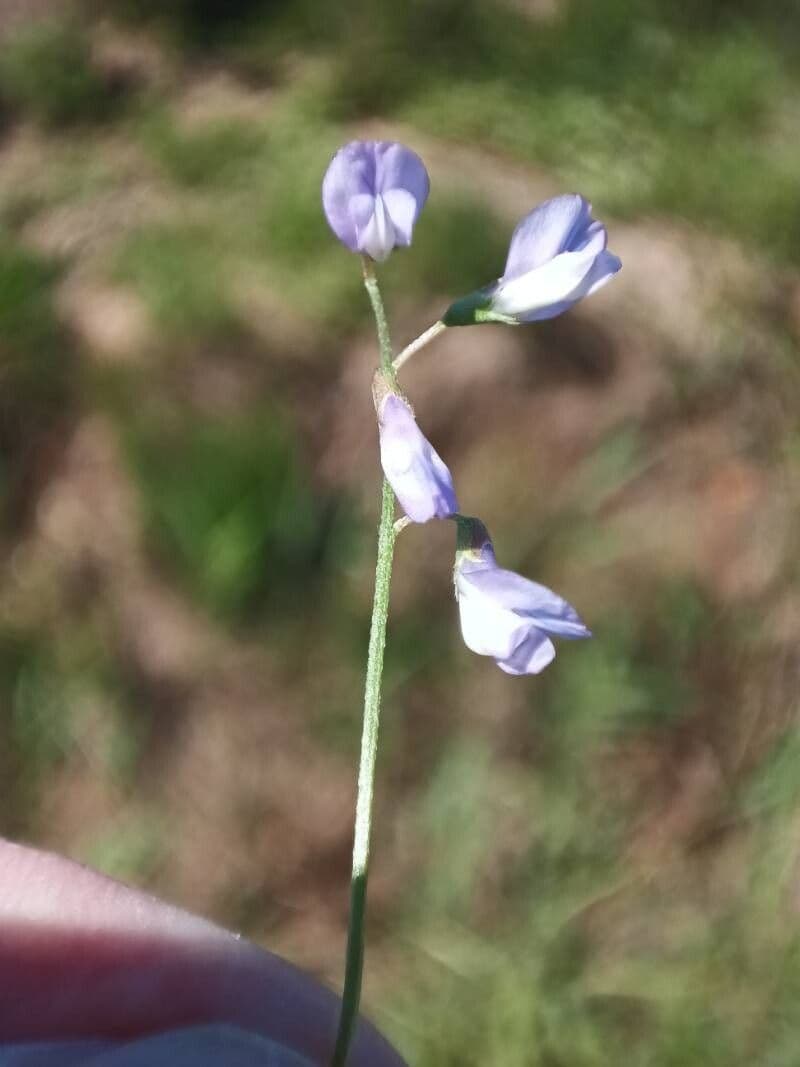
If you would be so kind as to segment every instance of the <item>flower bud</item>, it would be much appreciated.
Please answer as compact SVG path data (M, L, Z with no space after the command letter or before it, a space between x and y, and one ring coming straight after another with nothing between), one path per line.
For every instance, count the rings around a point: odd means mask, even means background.
M405 513L414 522L423 523L433 518L446 518L457 512L458 506L451 475L447 467L417 425L410 405L389 385L380 372L376 377L373 390L378 418L381 462L384 473Z

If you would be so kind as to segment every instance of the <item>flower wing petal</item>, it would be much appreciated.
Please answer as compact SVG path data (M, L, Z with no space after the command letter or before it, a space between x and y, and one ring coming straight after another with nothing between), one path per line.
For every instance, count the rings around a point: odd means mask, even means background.
M355 226L357 235L365 229L369 224L373 216L375 210L376 198L374 195L366 193L359 193L352 196L349 202L348 209L350 217Z
M588 226L591 220L591 205L579 194L566 194L546 201L537 207L521 220L513 232L503 278L510 280L541 266L561 253L572 248L576 234L581 234Z
M335 154L325 174L322 185L322 197L324 212L333 232L351 251L358 251L357 225L351 209L351 203L355 197L366 197L374 201L375 191L375 154L369 142L354 141L345 145Z
M547 634L570 639L577 639L590 636L590 632L572 605L550 589L513 572L498 567L471 571L459 576L460 583L471 588L483 603L491 602L498 610L510 612L519 620L526 620Z
M426 201L429 193L430 184L427 171L420 157L408 147L395 142L376 142L374 148L375 156L376 192L385 193L391 190L399 189L404 190L412 196L416 204L415 221Z

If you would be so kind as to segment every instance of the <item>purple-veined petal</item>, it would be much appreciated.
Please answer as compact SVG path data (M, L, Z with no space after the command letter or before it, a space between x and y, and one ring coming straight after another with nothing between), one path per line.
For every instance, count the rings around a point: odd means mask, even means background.
M369 142L354 141L340 148L333 158L324 176L322 187L322 198L324 211L329 224L336 235L351 251L358 251L357 225L352 208L354 200L359 206L359 212L365 223L371 215L375 194L375 158Z
M423 523L433 518L447 518L459 509L450 471L416 424L411 408L397 394L389 393L381 402L378 415L379 421L381 463L386 477L406 514L414 522Z
M462 585L475 591L486 603L490 601L498 608L509 612L519 619L526 619L544 632L567 639L577 639L590 636L590 632L572 605L553 591L514 572L498 567L470 571L461 575Z
M367 228L374 214L376 198L373 194L361 193L353 196L350 201L349 206L349 211L350 217L356 229L356 245L358 242L358 234Z
M556 653L555 647L546 635L534 627L530 627L526 635L508 657L497 661L499 667L505 672L512 675L538 674L554 660Z
M374 142L376 175L375 191L381 193L399 189L408 192L417 204L415 220L427 200L430 184L427 171L420 157L409 148L396 142Z
M591 220L591 205L579 194L566 194L546 201L534 209L517 225L512 236L503 278L511 279L528 272L551 260L560 253L573 249L575 237L587 228Z

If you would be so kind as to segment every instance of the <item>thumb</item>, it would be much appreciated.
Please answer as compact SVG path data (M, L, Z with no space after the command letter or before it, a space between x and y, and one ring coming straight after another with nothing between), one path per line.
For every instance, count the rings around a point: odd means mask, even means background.
M227 1025L210 1025L174 1031L137 1040L116 1043L76 1041L0 1046L0 1067L159 1067L165 1063L173 1067L218 1067L222 1062L227 1067L313 1067L310 1061L263 1037Z
M284 961L211 924L63 858L0 840L0 1042L46 1041L82 1038L119 1040L210 1023L228 1024L267 1038L319 1065L327 1062L333 1047L339 1010L339 998ZM368 1023L361 1021L353 1048L352 1067L403 1067L403 1061Z

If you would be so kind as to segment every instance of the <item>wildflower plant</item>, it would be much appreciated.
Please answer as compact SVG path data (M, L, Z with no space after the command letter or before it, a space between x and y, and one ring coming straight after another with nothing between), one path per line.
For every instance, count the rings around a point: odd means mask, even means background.
M374 594L366 673L363 724L355 819L350 914L342 1008L332 1065L345 1066L357 1020L364 958L364 924L383 665L395 539L406 526L436 519L453 521L456 534L454 584L464 642L474 653L492 657L501 669L511 675L539 674L557 654L552 638L574 640L592 636L574 608L550 589L499 566L484 522L461 514L450 471L418 426L412 408L400 389L398 374L411 357L449 327L497 323L514 326L554 317L606 284L621 267L620 259L607 250L607 229L591 216L591 205L576 193L555 197L533 209L514 229L503 277L455 301L437 321L395 357L375 269L397 246L408 246L429 193L429 179L422 160L408 148L392 141L354 141L339 149L329 166L322 184L323 209L331 229L348 250L361 256L363 277L376 322L380 361L372 383L383 475ZM404 514L396 517L397 502Z

